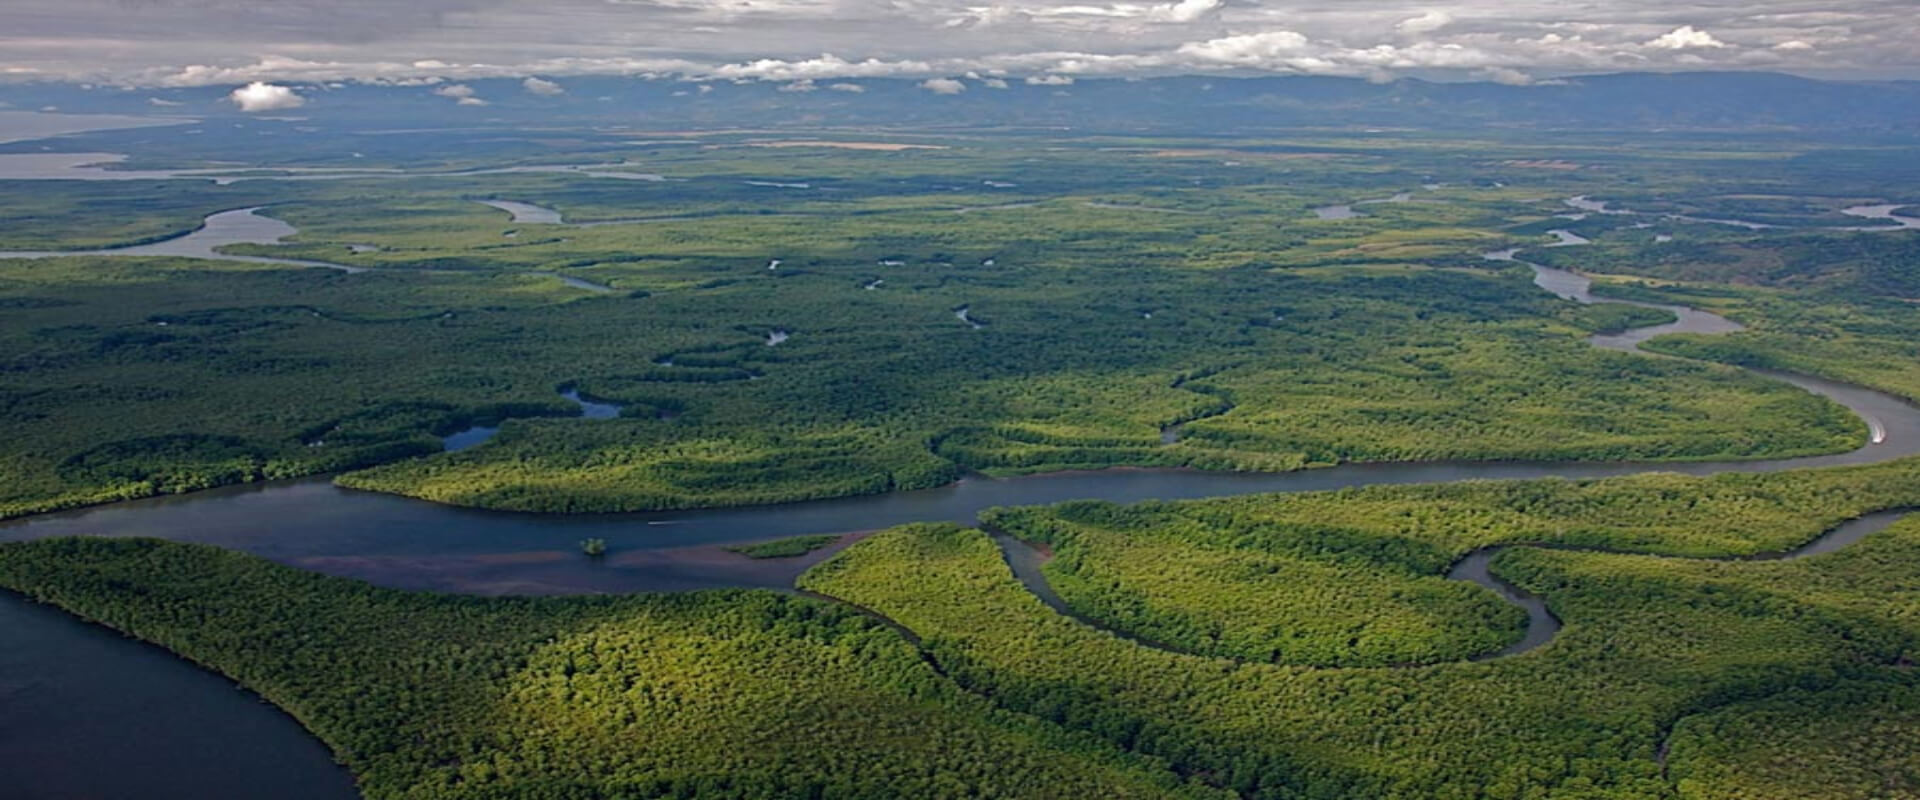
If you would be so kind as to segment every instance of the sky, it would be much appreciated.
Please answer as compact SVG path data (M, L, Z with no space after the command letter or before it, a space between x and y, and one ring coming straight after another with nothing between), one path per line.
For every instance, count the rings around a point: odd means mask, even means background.
M1920 1L1856 0L1847 4L1805 0L1478 0L1446 3L1267 0L384 0L5 0L0 29L0 79L69 81L148 87L263 85L248 95L269 106L290 100L273 94L274 85L335 81L402 82L515 76L534 94L558 89L547 79L582 74L625 74L784 82L802 91L860 77L912 77L937 94L963 79L1067 82L1074 79L1182 74L1296 74L1531 83L1561 75L1617 71L1766 70L1838 78L1920 78Z

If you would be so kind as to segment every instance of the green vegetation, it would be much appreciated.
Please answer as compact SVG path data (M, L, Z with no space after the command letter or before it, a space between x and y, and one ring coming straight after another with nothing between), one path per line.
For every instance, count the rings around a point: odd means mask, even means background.
M1125 755L1092 738L993 707L948 683L896 633L846 608L764 592L713 592L659 596L487 599L397 592L303 572L214 548L146 540L52 540L0 546L0 584L163 646L240 681L300 719L353 771L368 798L779 797L1201 797L1148 758Z
M1737 704L1682 720L1675 730L1668 765L1679 786L1679 795L1687 800L1835 800L1920 797L1920 752L1913 744L1920 731L1920 687L1906 680L1847 682L1821 691L1791 690L1766 699Z
M1472 550L1503 544L1524 543L1693 557L1740 556L1783 551L1833 525L1872 510L1920 505L1920 461L1792 475L1727 475L1706 479L1656 473L1598 481L1475 482L1142 504L1068 503L1044 508L995 509L981 516L987 526L1049 547L1055 556L1043 572L1069 605L1104 625L1189 652L1264 662L1361 667L1451 661L1491 652L1518 638L1523 616L1484 588L1441 579L1449 565Z
M199 227L204 216L224 210L260 205L274 200L280 187L259 183L214 188L199 180L158 180L154 181L32 181L26 190L0 192L0 250L74 250L142 244L186 233ZM0 186L22 184L0 181Z
M604 511L763 503L943 485L967 468L1003 473L1128 464L1278 471L1350 461L1469 459L1691 459L1782 456L1848 449L1863 435L1843 409L1790 388L1720 368L1595 352L1581 342L1578 310L1545 297L1514 276L1486 277L1444 272L1312 277L1256 271L1221 277L1149 272L1120 287L1087 270L977 267L950 281L936 267L894 268L884 290L859 290L866 267L822 267L791 276L751 266L733 283L632 297L598 296L531 274L373 272L356 275L180 260L74 259L0 263L8 358L0 394L10 413L0 456L15 479L0 495L0 513L18 513L227 483L386 464L342 477L342 484L467 505L546 511ZM629 408L619 420L537 419L578 413L554 388L567 384ZM487 446L441 455L433 435L511 417ZM950 309L968 302L987 327L976 331L954 319ZM1161 443L1160 428L1191 419L1176 444ZM776 348L764 344L770 330L794 332Z
M1428 590L1456 555L1488 544L1527 543L1640 552L1646 555L1519 547L1501 555L1495 571L1546 600L1567 625L1549 646L1507 659L1395 668L1275 664L1156 650L1055 614L1017 583L986 533L953 525L911 525L870 536L802 576L800 586L885 615L918 641L845 608L763 592L576 598L468 598L382 590L207 547L142 540L69 539L0 545L0 585L180 652L264 694L331 745L372 797L757 796L1168 796L1224 789L1245 798L1576 798L1899 797L1912 772L1905 748L1869 743L1910 730L1920 630L1920 518L1903 521L1839 552L1790 562L1714 560L1786 549L1847 517L1920 503L1920 458L1869 467L1701 478L1654 474L1593 481L1474 482L1117 506L1087 503L995 512L995 523L1054 543L1062 592L1085 613L1133 632L1181 635L1178 619L1224 631L1212 652L1276 641L1247 614L1306 622L1322 614L1365 624L1359 652L1328 628L1305 627L1286 655L1336 664L1419 659L1437 645L1400 619L1474 612L1477 588L1456 599ZM1368 595L1382 607L1379 623L1358 612ZM1302 585L1265 580L1275 565Z
M1494 650L1519 637L1526 615L1483 588L1442 579L1434 567L1447 553L1426 551L1406 540L1293 519L1266 524L1217 526L1183 512L1182 505L1122 508L1108 504L1074 503L1056 507L998 510L982 516L988 527L1049 546L1054 556L1043 572L1064 600L1101 624L1188 652L1274 663L1381 666L1399 663L1451 661Z
M1745 323L1750 329L1725 336L1669 335L1647 343L1646 349L1696 359L1810 374L1873 387L1920 402L1920 322L1915 322L1914 300L1920 291L1912 265L1920 255L1920 234L1891 232L1870 234L1794 234L1733 241L1711 241L1680 247L1671 244L1601 246L1578 260L1584 269L1610 273L1594 286L1598 294L1710 308ZM1548 251L1545 260L1570 260L1564 252Z
M1056 615L1014 581L987 535L955 526L911 526L868 538L802 577L802 586L882 613L912 630L953 679L1004 706L1095 733L1249 797L1510 798L1661 798L1679 794L1657 759L1668 732L1685 719L1792 691L1824 692L1866 679L1913 686L1907 664L1920 650L1913 581L1920 576L1920 521L1910 519L1832 556L1785 562L1736 562L1522 548L1501 555L1495 570L1546 600L1567 625L1549 646L1514 658L1403 669L1306 668L1212 659L1149 648ZM1706 479L1659 475L1591 482L1540 481L1413 487L1165 504L1107 510L1108 517L1178 515L1209 519L1248 539L1293 540L1292 552L1308 554L1329 528L1371 545L1361 553L1408 553L1443 565L1448 555L1493 542L1532 542L1720 556L1775 550L1806 539L1841 518L1918 501L1918 462L1883 467ZM1193 608L1177 590L1143 599L1154 616L1179 612L1218 623L1239 612L1241 599L1266 590L1283 617L1296 597L1315 602L1306 588L1285 597L1269 586L1228 584L1235 594L1215 608ZM1124 556L1102 553L1114 537L1086 537L1086 523L1073 523L1064 539L1123 579L1137 578ZM1085 517L1087 508L1068 507L1037 518ZM1788 774L1778 796L1807 777ZM1383 599L1398 587L1376 578Z
M577 132L576 142L462 142L443 158L360 136L374 163L440 174L327 181L42 182L0 196L0 246L46 250L136 243L183 232L209 211L259 205L302 230L290 243L228 250L371 267L362 273L190 259L75 257L0 264L0 517L239 482L331 472L342 485L488 508L570 513L756 504L939 486L973 470L994 475L1130 465L1279 472L1361 461L1778 459L1857 447L1865 428L1835 404L1728 365L1788 368L1920 397L1915 234L1811 231L1912 173L1911 151L1676 134L1622 149L1617 140L1315 134L1292 142L982 135L925 138L943 150L764 149L749 133L691 137L698 147L635 143L628 133ZM381 590L206 548L133 539L0 545L0 584L177 651L258 691L315 731L375 797L1165 797L1555 800L1916 797L1911 741L1920 723L1920 520L1904 521L1836 554L1781 563L1731 559L1786 550L1863 512L1920 506L1920 460L1818 472L1409 486L1121 506L1090 502L988 511L983 524L1049 550L1044 575L1087 625L1051 611L1015 581L987 533L951 525L912 525L868 537L803 576L800 586L883 615L898 629L831 602L759 592L557 599L462 598ZM1736 335L1661 337L1649 348L1694 360L1654 359L1591 348L1587 335L1672 321L1659 309L1559 302L1483 252L1512 246L1543 262L1602 274L1596 293L1709 307L1750 326ZM1463 554L1505 544L1493 570L1547 602L1567 627L1545 648L1477 663L1521 636L1522 614L1484 588L1443 577ZM280 146L222 134L144 160L187 165L228 158L273 163ZM457 169L622 161L673 182ZM515 223L480 199L534 202L595 226ZM839 540L813 535L731 548L752 558L798 557ZM439 437L477 424L501 428L483 447L444 453ZM1560 217L1579 193L1649 214ZM1405 194L1345 220L1317 220L1312 207ZM616 419L584 419L560 390L623 408ZM1664 214L1751 219L1788 228L1752 230L1667 219ZM1539 249L1556 227L1595 239L1591 247Z
M843 537L838 534L798 536L724 548L754 559L784 558L801 556L833 544Z
M1626 153L1601 142L1308 136L1294 142L985 136L924 139L943 148L891 152L763 147L749 135L709 135L690 148L585 133L578 149L488 139L429 154L366 141L368 160L338 153L326 164L424 168L440 174L323 181L36 182L0 215L20 248L129 243L180 231L200 212L259 204L302 229L287 245L232 245L230 252L313 258L378 269L358 274L171 259L86 258L0 262L0 475L0 517L266 478L341 472L341 484L484 508L576 512L756 504L938 486L970 470L996 475L1127 465L1277 471L1353 462L1460 460L1683 460L1784 457L1850 449L1864 433L1840 408L1776 383L1712 366L1592 351L1583 334L1665 321L1662 311L1556 302L1478 252L1542 240L1543 230L1564 224L1600 237L1601 247L1538 251L1543 258L1601 258L1644 237L1621 218L1556 219L1570 194L1681 202L1688 213L1735 213L1712 198L1751 193L1756 162L1787 183L1868 195L1906 151L1806 151L1796 144L1677 138ZM1733 338L1742 357L1888 384L1911 367L1905 325L1888 308L1852 322L1839 340L1798 326ZM178 166L285 155L226 135L219 146L182 140L134 161ZM622 161L624 171L669 174L667 183L544 173L450 174L461 169ZM649 221L589 227L513 223L479 198L550 205L572 222ZM438 435L504 419L499 436L481 447L441 454ZM619 420L578 420L559 386L626 407ZM1364 204L1355 220L1314 220L1311 207L1404 193L1410 202ZM1891 244L1859 245L1878 283L1896 279L1902 251ZM604 295L561 284L555 273L615 288ZM1704 241L1736 244L1761 235L1718 230ZM1527 167L1557 158L1585 166L1573 171Z

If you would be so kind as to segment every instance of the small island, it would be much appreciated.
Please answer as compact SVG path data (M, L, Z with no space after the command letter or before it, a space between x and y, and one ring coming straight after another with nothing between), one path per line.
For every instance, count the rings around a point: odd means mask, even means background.
M822 534L820 535L804 535L773 540L726 547L725 549L755 559L768 559L798 557L833 544L843 537L839 534Z

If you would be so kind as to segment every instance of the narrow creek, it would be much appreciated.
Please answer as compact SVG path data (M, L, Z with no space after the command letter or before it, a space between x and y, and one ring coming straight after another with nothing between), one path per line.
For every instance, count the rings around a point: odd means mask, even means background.
M1514 250L1486 254L1490 261L1519 261L1534 270L1534 284L1562 298L1585 304L1614 302L1669 311L1676 315L1676 322L1589 337L1595 347L1637 353L1640 344L1656 336L1679 332L1720 334L1744 329L1738 323L1708 312L1681 306L1595 298L1591 293L1591 280L1579 274L1518 260ZM1522 638L1497 651L1472 658L1477 661L1514 656L1550 643L1563 626L1543 600L1496 576L1491 569L1492 562L1507 549L1542 545L1510 544L1482 548L1466 554L1450 567L1446 578L1481 585L1528 613L1528 622ZM1873 450L1887 442L1887 417L1901 414L1909 425L1920 410L1891 397L1872 398L1876 393L1791 373L1760 372L1830 398L1853 410L1869 428L1868 443L1854 454ZM1016 578L1050 608L1087 624L1157 649L1179 650L1111 628L1077 612L1054 591L1041 570L1047 558L1030 545L1010 535L993 534ZM1842 523L1801 546L1786 552L1763 554L1737 560L1792 559L1837 550L1891 524L1909 512L1902 510L1871 513ZM1778 470L1833 456L1750 463L1771 465ZM1178 425L1163 429L1163 442L1177 441ZM1578 245L1564 239L1554 246ZM1680 465L1669 471L1692 472Z
M499 433L501 421L492 421L487 424L476 424L441 437L443 450L448 453L472 448L486 442ZM623 405L589 399L582 396L576 386L567 385L558 391L559 395L580 407L580 418L600 420L618 418Z
M715 546L803 534L870 530L915 521L977 522L977 512L992 506L1049 504L1078 498L1128 502L1482 479L1595 478L1658 470L1697 475L1875 463L1920 453L1920 410L1888 394L1810 377L1773 375L1840 403L1861 416L1873 432L1868 444L1846 454L1764 461L1650 463L1488 462L1365 464L1274 474L1147 469L1067 472L998 480L973 477L935 489L761 507L628 514L546 515L482 511L343 489L320 477L223 488L194 494L140 500L0 522L0 542L69 535L150 536L233 548L293 566L397 588L495 595L668 591L737 586L789 588L800 564L748 567ZM34 742L34 747L0 749L0 768L19 786L89 787L116 780L102 795L206 797L212 768L167 754L166 742L192 742L204 752L241 752L256 745L274 751L256 784L233 791L234 795L352 797L350 781L291 719L213 675L147 646L3 595L0 616L61 624L0 624L0 653L29 654L0 660L0 741ZM1518 592L1488 570L1498 551L1470 553L1448 575L1483 585L1527 610L1531 619L1525 638L1490 658L1524 652L1550 642L1558 624L1540 601ZM1681 317L1676 323L1591 339L1596 346L1629 351L1659 332L1727 332L1739 326L1706 312L1666 306ZM1899 517L1888 511L1846 523L1783 558L1840 548ZM1591 303L1590 282L1577 274L1534 266L1536 284L1565 298ZM1044 600L1048 592L1036 558L1010 568ZM599 560L580 558L572 543L588 537L606 539L613 555ZM569 386L562 390L590 417L618 414L618 407L582 397ZM45 697L87 696L84 709L44 707ZM205 721L210 708L231 709L234 720ZM256 774L227 764L231 777Z

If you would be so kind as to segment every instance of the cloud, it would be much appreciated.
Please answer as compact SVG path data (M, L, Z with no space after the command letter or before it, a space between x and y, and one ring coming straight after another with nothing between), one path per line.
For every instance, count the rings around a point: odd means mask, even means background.
M1150 7L1146 16L1150 19L1169 22L1183 23L1196 21L1220 9L1224 4L1224 0L1179 0L1178 2Z
M827 88L833 91L849 93L863 93L866 91L865 87L859 84L841 82L830 84Z
M920 83L919 87L938 95L956 95L966 91L966 84L959 80L948 78L931 78Z
M1046 75L1042 76L1031 76L1025 79L1025 84L1039 86L1065 86L1074 84L1075 80L1072 76L1056 75Z
M995 89L1006 89L1010 86L1006 80L999 78L987 78L982 80L982 84L988 88Z
M157 97L148 97L147 101L149 105L157 107L174 107L184 105L184 102L168 100Z
M805 79L862 77L881 77L936 73L932 64L922 61L885 61L871 58L854 63L827 52L816 58L794 61L762 59L744 63L726 64L704 69L707 76L724 78L790 81ZM691 72L702 68L696 67Z
M522 81L522 87L528 93L540 96L556 96L565 94L565 89L557 83L537 77L529 76Z
M1430 10L1420 15L1402 20L1395 26L1398 31L1404 34L1415 35L1427 34L1445 27L1453 22L1453 16L1444 10Z
M250 113L291 109L303 106L307 100L289 87L255 81L232 91L228 96L228 100L238 106L241 111Z
M784 84L779 87L777 91L787 93L804 93L816 91L818 88L811 79L804 79Z
M1181 24L1197 22L1217 15L1226 5L1225 0L1176 0L1159 4L1119 3L1104 5L1053 5L1042 3L967 7L962 14L946 19L945 27L997 27L1011 23L1025 25L1053 23L1072 25L1083 24L1090 19L1131 20L1154 23Z
M1675 50L1703 48L1723 48L1728 46L1705 31L1698 30L1690 25L1684 25L1645 43L1648 47Z
M1178 54L1201 61L1255 67L1276 63L1313 58L1308 52L1309 40L1302 34L1288 30L1277 30L1260 33L1229 36L1205 41L1183 44L1177 49Z
M452 84L438 87L432 91L436 95L456 100L457 105L466 106L483 106L488 105L487 101L478 97L472 88L463 84Z
M1920 20L1910 0L1859 0L1846 4L1808 0L1607 0L1573 6L1548 0L1404 0L1360 5L1299 0L411 0L401 4L369 0L5 0L7 30L0 37L0 80L54 79L124 87L233 87L253 82L301 87L334 83L455 84L491 79L560 81L578 75L828 83L878 77L963 79L975 90L1004 75L1135 76L1174 74L1300 74L1457 79L1513 75L1495 68L1541 77L1630 70L1765 69L1860 77L1920 77Z
M1517 86L1526 86L1535 84L1535 79L1526 72L1509 67L1494 66L1486 68L1477 72L1475 76L1485 80L1506 85Z

